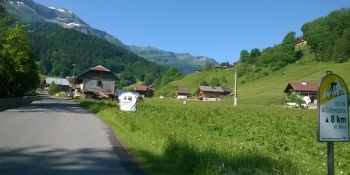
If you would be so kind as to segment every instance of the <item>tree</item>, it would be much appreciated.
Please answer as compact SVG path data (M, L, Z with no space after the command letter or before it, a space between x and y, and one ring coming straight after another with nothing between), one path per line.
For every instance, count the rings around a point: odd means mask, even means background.
M243 52L243 56L246 57L248 58L244 58L248 64L254 64L256 62L256 58L260 56L261 54L260 50L257 48L253 48L255 49L252 49L248 57L245 52L244 54Z
M223 83L227 83L227 80L225 76L222 76L221 80Z
M333 56L332 54L332 56L334 61L341 63L349 60L350 56L350 42L348 42L345 38L341 38L337 40L334 46Z
M209 85L205 80L201 80L199 84L201 86L209 86Z
M242 62L246 62L249 58L249 52L246 50L242 50L240 53L240 61Z
M52 95L56 93L57 89L57 86L53 80L49 86L48 91L48 93Z
M295 36L295 32L289 32L284 38L282 44L282 50L285 56L285 62L290 63L294 62L295 61L294 58L295 43L296 39Z
M172 81L177 80L183 77L183 76L180 71L176 68L174 67L170 67L166 72L162 78L161 82L161 86L163 86L167 84Z
M212 70L212 65L210 61L208 60L207 59L204 67L204 71L208 71Z
M212 79L210 83L211 86L220 86L221 84L219 79L215 77L213 78Z
M0 67L1 71L0 80L0 86L5 89L0 90L0 97L4 97L7 90L7 95L14 97L21 96L28 92L30 89L35 89L39 82L38 68L35 61L34 52L32 45L28 37L28 32L24 31L24 26L18 23L15 24L13 28L11 28L11 19L3 16L4 10L2 6L0 6L0 28L1 34L0 39L1 43L0 58Z

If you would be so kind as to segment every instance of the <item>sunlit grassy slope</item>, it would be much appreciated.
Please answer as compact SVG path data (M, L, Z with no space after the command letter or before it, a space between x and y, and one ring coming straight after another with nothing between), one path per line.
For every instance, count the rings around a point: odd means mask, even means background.
M247 74L237 79L237 86L238 104L245 105L245 104L256 105L269 105L280 104L285 96L283 92L289 82L294 81L300 81L305 80L309 82L319 82L320 80L327 70L334 71L332 72L342 77L347 84L350 84L350 63L336 63L332 62L326 63L306 63L302 60L295 63L275 72L268 72L267 70L265 74L263 69L260 73L255 73ZM156 91L155 97L159 97L161 90L164 95L169 97L174 96L175 87L184 87L189 89L190 93L194 93L201 80L205 80L209 83L214 76L221 80L224 76L228 83L222 83L223 86L227 86L234 90L234 75L235 69L230 69L228 70L214 70L207 72L189 74L180 80L172 82Z

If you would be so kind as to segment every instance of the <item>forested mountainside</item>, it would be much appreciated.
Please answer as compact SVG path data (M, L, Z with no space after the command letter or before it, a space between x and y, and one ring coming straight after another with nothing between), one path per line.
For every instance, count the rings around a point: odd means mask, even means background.
M128 50L129 49L138 55L151 61L163 65L172 66L178 68L181 72L183 74L187 74L192 73L196 70L200 69L201 70L204 66L207 60L209 60L210 61L212 65L216 65L219 63L215 60L204 56L194 56L190 54L186 53L175 53L173 52L160 50L156 48L152 47L127 46Z
M128 49L140 56L158 64L169 66L173 66L179 69L182 73L186 74L191 73L197 69L202 69L204 65L206 59L209 59L213 65L218 63L213 59L211 59L204 56L193 56L187 53L177 53L159 50L152 47L147 47L129 46L125 45L116 37L111 35L104 31L93 28L88 24L81 19L71 11L67 9L58 7L48 7L41 4L37 3L32 0L17 0L15 1L8 1L3 4L6 9L7 13L11 14L16 21L23 23L43 22L54 23L58 24L64 27L79 31L84 33L106 39L107 41L111 43Z
M294 46L297 39L294 32L290 32L286 35L281 44L280 44L260 50L254 47L250 52L247 50L242 50L240 54L240 68L239 75L254 73L259 75L256 77L263 76L270 71L276 71L288 65L295 62L304 57L308 57L307 61L311 62L320 61L327 62L332 61L340 63L348 61L350 57L350 12L349 8L342 8L344 9L333 11L325 17L321 17L310 22L305 23L301 28L303 35L301 38L308 43L304 46ZM304 59L303 64L307 64Z
M85 34L74 30L64 28L58 25L51 23L32 23L26 28L32 31L29 37L32 41L35 52L36 59L39 63L39 68L42 73L45 74L64 77L67 76L72 75L74 70L76 74L86 70L97 65L102 65L116 74L120 74L120 87L129 85L136 82L136 79L143 81L148 80L145 82L149 84L159 82L162 76L169 67L156 64L136 55L125 48L114 45L103 39L90 35Z

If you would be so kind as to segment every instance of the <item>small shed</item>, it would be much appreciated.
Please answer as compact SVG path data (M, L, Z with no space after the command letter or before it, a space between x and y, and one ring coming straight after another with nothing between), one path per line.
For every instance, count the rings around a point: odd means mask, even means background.
M53 81L56 85L56 92L67 91L69 91L71 87L71 86L68 80L64 78L46 78L43 82L43 86L46 88L48 88Z
M223 91L220 95L223 97L228 95L231 94L232 90L228 87L226 86L222 86L220 87L224 90Z
M177 88L175 93L178 99L187 99L189 94L189 90L186 88Z

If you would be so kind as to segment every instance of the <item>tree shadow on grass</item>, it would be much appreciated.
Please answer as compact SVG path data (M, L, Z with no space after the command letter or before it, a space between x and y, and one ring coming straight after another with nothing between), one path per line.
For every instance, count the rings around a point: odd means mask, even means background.
M148 169L159 173L160 174L180 174L184 175L188 174L205 175L213 174L217 175L226 174L253 175L264 175L277 174L281 175L288 174L299 174L299 171L296 165L290 160L282 158L277 159L270 156L262 154L256 150L248 151L244 151L240 153L229 155L218 152L214 150L206 150L204 151L200 150L195 146L185 142L180 141L174 138L169 138L165 145L164 152L161 156L155 156L147 152L140 150L136 150L143 159L147 160L145 169Z
M33 146L35 147L17 148L0 148L0 174L6 175L9 174L24 174L49 175L63 175L67 174L82 175L113 175L117 174L124 175L143 175L142 171L136 171L134 165L129 163L128 161L124 161L124 156L115 157L115 151L119 152L124 150L115 146L114 151L110 149L98 148L70 149L53 148L50 146Z

